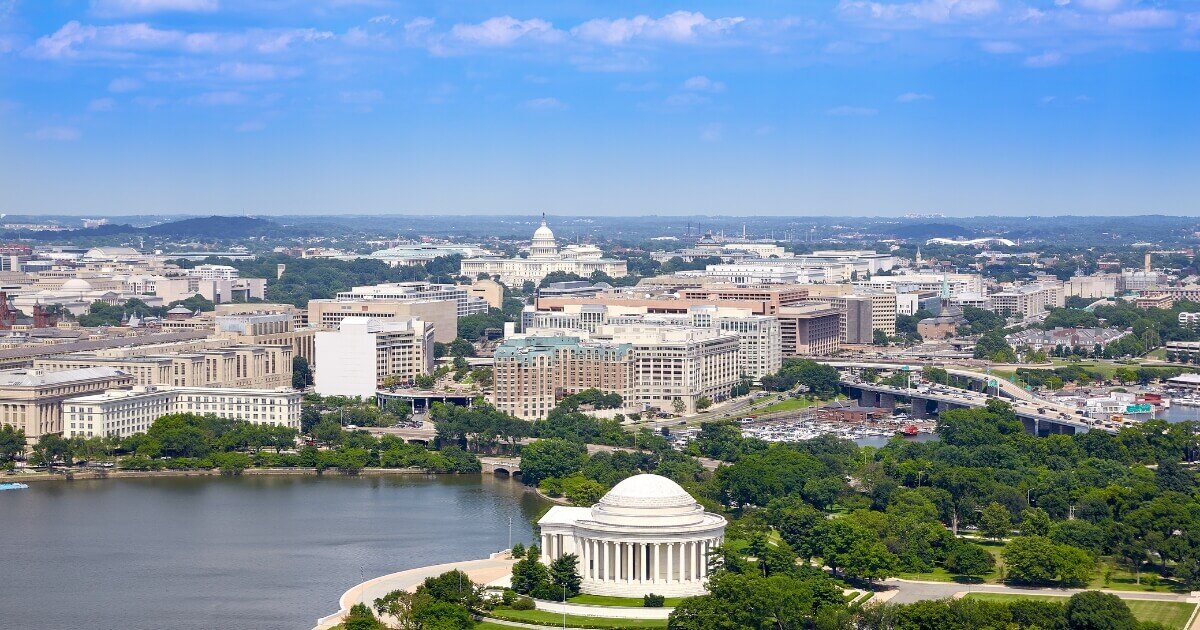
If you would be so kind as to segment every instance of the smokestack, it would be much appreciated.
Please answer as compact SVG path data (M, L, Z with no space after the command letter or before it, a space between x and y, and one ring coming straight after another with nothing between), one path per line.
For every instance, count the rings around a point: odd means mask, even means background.
M1151 252L1147 251L1145 255L1144 266L1144 271L1148 274L1151 270Z

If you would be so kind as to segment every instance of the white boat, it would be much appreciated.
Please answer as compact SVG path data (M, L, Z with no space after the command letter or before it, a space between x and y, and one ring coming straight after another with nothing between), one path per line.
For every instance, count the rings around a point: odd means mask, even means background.
M9 490L13 490L26 489L29 487L27 484L14 482L12 483L0 483L0 491Z

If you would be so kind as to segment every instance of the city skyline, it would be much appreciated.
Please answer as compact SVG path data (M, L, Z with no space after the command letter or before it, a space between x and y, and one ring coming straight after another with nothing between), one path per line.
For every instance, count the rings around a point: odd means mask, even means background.
M214 0L98 0L50 4L11 0L0 6L0 212L16 214L513 214L548 208L553 214L784 215L1190 214L1196 197L1197 77L1200 66L1200 8L1191 2L942 0L777 4L747 7L730 2L565 4L546 3L445 5L364 0L237 2Z

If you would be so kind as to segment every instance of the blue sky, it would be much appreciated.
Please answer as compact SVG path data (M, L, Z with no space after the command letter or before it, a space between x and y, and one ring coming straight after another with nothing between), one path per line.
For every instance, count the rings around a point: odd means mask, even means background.
M0 213L442 213L889 215L909 213L986 214L1200 214L1200 0L838 0L734 2L404 2L384 0L0 0Z

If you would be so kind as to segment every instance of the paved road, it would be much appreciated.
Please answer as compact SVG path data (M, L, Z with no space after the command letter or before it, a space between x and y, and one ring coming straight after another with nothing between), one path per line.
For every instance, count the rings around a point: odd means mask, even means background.
M1087 589L1031 588L1027 588L990 584L967 584L903 580L894 578L883 581L884 585L890 587L894 593L887 601L894 603L910 603L923 600L950 598L960 594L968 594L973 592L1021 595L1048 595L1069 596ZM1200 597L1173 593L1137 592L1106 590L1124 599L1200 603Z

